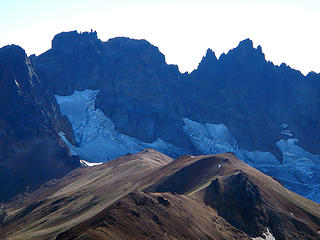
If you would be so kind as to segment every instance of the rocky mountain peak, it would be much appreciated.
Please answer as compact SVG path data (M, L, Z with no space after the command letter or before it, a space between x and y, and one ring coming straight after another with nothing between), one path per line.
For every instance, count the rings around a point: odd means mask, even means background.
M165 56L159 51L158 47L154 46L145 40L138 40L125 37L118 37L111 39L105 43L106 49L107 49L106 53L109 55L114 55L116 54L120 56L124 56L128 58L132 58L133 57L143 61L146 65L164 65L166 64L165 60Z
M47 121L56 127L55 137L59 140L60 129L57 124L59 119L51 118L60 112L62 105L56 106L54 95L71 97L73 103L80 109L79 99L74 96L76 90L92 108L82 110L85 114L83 120L90 119L78 133L85 133L84 141L77 141L77 150L94 142L110 155L138 151L136 146L152 147L162 151L170 149L169 154L176 156L183 152L192 154L203 153L235 152L242 160L250 162L281 180L290 178L287 185L299 181L303 184L308 184L308 189L291 185L294 191L314 199L319 199L318 194L313 191L319 187L316 178L308 179L309 172L319 177L317 165L309 164L310 171L299 170L288 173L281 170L291 168L296 164L279 165L279 161L286 158L284 147L288 145L298 160L306 156L312 162L319 157L319 105L319 81L305 81L305 76L285 65L277 66L265 60L261 47L256 47L250 39L245 39L236 47L217 59L213 51L209 48L200 64L198 69L189 74L181 74L176 67L166 64L164 55L146 40L138 40L122 37L113 38L105 42L100 41L95 32L79 33L75 31L57 34L53 40L53 48L39 56L33 56L30 60L24 56L23 61L12 61L16 64L8 64L5 71L0 71L0 81L11 84L9 89L0 85L0 99L3 99L3 109L8 110L9 96L17 96L17 83L30 99L30 107ZM84 160L93 161L86 153L77 151ZM110 146L117 138L117 147L112 147L112 151L106 151L106 146ZM28 119L24 112L27 108L23 106L22 116L15 119L20 120ZM104 129L98 135L92 134L93 125L97 129ZM299 155L298 146L315 155L306 153ZM77 126L71 123L70 130L78 131ZM307 78L316 79L317 75L311 73ZM43 125L45 129L52 129L45 121ZM29 86L32 81L35 87L24 87L24 82ZM42 104L48 97L52 100L46 104ZM290 138L300 140L296 145ZM72 117L65 115L65 119L72 121ZM102 136L106 144L101 144L100 136ZM269 170L269 164L278 171ZM94 95L88 94L88 90L94 91ZM42 112L48 113L49 117L43 116ZM48 95L44 96L44 90L48 90ZM11 88L14 94L7 94ZM282 129L283 123L289 129ZM4 57L1 61L6 62L8 58ZM16 70L21 63L20 71ZM24 104L15 104L19 107Z
M251 62L254 63L261 62L259 63L265 62L265 56L260 45L256 48L254 48L252 39L247 38L247 39L240 41L240 42L237 47L231 50L226 54L222 54L220 58L218 59L223 61L227 59L229 59L226 61L235 61L241 63L246 63L246 64Z
M18 193L23 192L26 188L33 189L49 179L61 176L74 168L78 166L78 162L69 161L68 149L59 138L58 133L64 129L68 134L72 132L67 122L61 115L53 98L42 85L34 69L30 60L26 55L24 50L18 46L14 45L10 45L0 49L0 156L0 200L6 200Z
M320 84L320 73L317 73L313 71L312 71L307 74L307 78L314 81L318 81Z
M215 52L212 51L212 49L208 48L206 53L205 58L213 61L217 61L217 56L216 58Z
M102 42L98 39L97 34L97 32L91 30L91 32L87 32L79 33L77 31L63 32L56 35L55 36L52 41L52 48L53 50L62 51L65 53L69 53L73 51L74 48L85 48L90 46L94 46L97 47Z
M215 52L211 51L213 50L209 48L209 50L208 48L205 56L204 56L199 64L198 68L205 67L209 67L215 65L218 61L217 56L216 58Z
M26 86L30 87L31 78L33 74L30 67L29 62L24 50L20 47L16 45L8 45L0 49L0 101L1 99L0 105L5 105L9 103L6 100L14 98L23 91Z
M247 38L248 39L245 39L239 42L238 47L236 48L247 49L253 49L253 41L251 39Z
M241 50L239 51L250 52L255 52L256 54L260 54L265 55L262 52L262 47L260 45L255 48L254 49L253 42L251 39L247 38L247 39L240 41L236 49Z
M7 62L14 59L15 60L20 59L24 59L26 55L24 49L23 49L19 46L12 44L13 45L8 45L2 48L0 48L0 56L5 58L1 58L2 61L6 61Z

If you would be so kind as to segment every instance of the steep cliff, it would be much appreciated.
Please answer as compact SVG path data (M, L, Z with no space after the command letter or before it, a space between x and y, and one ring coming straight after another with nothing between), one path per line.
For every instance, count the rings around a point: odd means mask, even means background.
M33 189L49 179L60 177L67 173L78 165L77 161L73 161L70 156L68 148L57 133L62 130L66 133L71 142L74 142L73 132L72 128L67 119L60 114L59 108L52 94L43 88L40 81L23 49L17 46L12 45L0 48L0 156L0 200L6 200L18 193Z

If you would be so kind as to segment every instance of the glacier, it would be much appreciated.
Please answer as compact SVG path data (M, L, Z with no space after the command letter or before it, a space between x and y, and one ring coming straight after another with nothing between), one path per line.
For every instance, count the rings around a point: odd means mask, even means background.
M104 115L104 114L99 108L95 108L95 99L100 90L93 90L88 89L81 91L74 91L73 95L65 96L54 95L59 105L61 113L69 119L73 129L77 146L72 145L66 138L64 133L60 132L60 136L69 148L72 155L76 155L88 162L105 162L129 153L136 153L146 148L152 148L171 156L175 156L182 155L184 151L178 147L166 142L159 138L152 143L143 142L137 139L118 132L115 127L111 119Z
M183 124L183 130L187 135L196 149L203 154L215 154L228 152L232 152L241 160L263 172L277 179L285 186L289 189L299 194L320 203L320 156L311 154L296 144L299 140L294 138L287 123L281 124L281 132L284 138L275 143L282 153L282 163L271 152L253 151L249 151L240 147L236 139L226 125L222 123L215 124L207 123L203 124L186 118L182 118ZM87 89L82 91L74 91L73 95L65 96L54 95L60 107L61 113L68 118L73 128L76 142L76 146L71 144L67 139L64 133L60 131L59 135L69 148L72 155L77 155L83 160L89 163L96 163L105 162L129 153L136 153L146 148L152 148L170 156L175 157L189 153L187 149L182 149L174 145L159 138L151 143L144 142L136 138L121 133L116 130L113 122L99 108L95 108L95 99L100 90L93 90Z
M289 189L297 193L317 202L320 202L320 156L311 154L296 144L299 140L293 138L287 139L283 139L275 143L282 153L282 164L271 152L249 151L241 148L232 134L229 130L223 123L217 124L202 124L183 117L184 125L184 130L188 135L194 146L201 152L205 154L214 154L228 152L232 152L241 160L263 172L277 179L285 186ZM283 124L282 127L286 130L285 135L289 137L293 135L289 129L287 124Z
M191 120L187 118L183 118L184 124L185 122L184 129L189 136L193 144L201 153L206 154L214 154L228 152L233 152L239 148L235 139L224 124L202 124Z

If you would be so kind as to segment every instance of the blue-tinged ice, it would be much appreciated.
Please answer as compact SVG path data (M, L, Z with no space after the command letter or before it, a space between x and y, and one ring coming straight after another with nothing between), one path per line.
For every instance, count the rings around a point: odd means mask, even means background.
M88 89L83 91L75 91L71 96L61 96L55 95L57 101L60 107L61 113L65 116L67 116L73 128L77 146L72 145L66 138L62 132L60 134L61 137L68 146L72 155L79 155L79 156L89 162L104 162L118 157L128 153L136 153L146 148L152 148L172 156L177 155L181 155L183 151L179 148L158 138L154 143L146 143L134 138L118 132L115 127L111 119L104 115L104 113L98 108L94 107L96 97L100 90L90 90Z
M184 129L195 147L201 152L207 154L214 154L219 153L232 152L240 159L263 172L278 179L289 189L315 201L320 202L320 156L311 154L296 144L299 140L293 139L281 140L275 143L282 153L282 164L271 152L251 151L240 148L236 140L227 127L223 124L202 124L183 117L184 124ZM284 123L282 126L288 134L284 135L291 136L292 134L288 128L288 124Z

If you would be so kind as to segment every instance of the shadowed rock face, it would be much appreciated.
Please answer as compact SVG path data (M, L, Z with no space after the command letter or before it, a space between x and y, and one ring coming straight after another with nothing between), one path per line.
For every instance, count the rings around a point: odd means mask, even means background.
M95 101L95 107L100 109L113 122L116 131L151 144L158 138L184 150L185 153L222 153L225 149L219 149L219 143L214 145L217 149L195 144L194 137L198 141L202 136L191 135L184 129L187 125L183 118L190 119L196 124L224 124L237 144L236 148L228 150L235 152L240 149L252 152L267 152L268 156L256 161L267 161L260 169L280 179L288 179L286 174L280 174L273 160L285 161L284 151L277 144L280 140L297 139L296 145L301 146L305 151L319 156L314 157L320 159L320 99L320 76L312 72L306 76L284 64L277 66L266 60L261 47L254 48L251 39L244 40L235 48L217 58L213 51L209 49L196 70L191 73L181 74L176 66L166 64L164 55L157 48L144 40L136 40L120 37L103 42L98 39L96 32L79 33L75 31L57 34L52 42L52 49L37 57L33 57L32 60L43 84L56 95L71 95L76 90L90 89L99 91ZM297 176L284 183L292 189L319 202L317 195L318 183L298 180L306 177L302 169ZM309 166L313 175L318 175L320 170L315 165ZM301 184L307 184L307 191L301 191ZM271 168L263 168L271 162L274 164ZM293 170L301 167L292 167L297 159L290 163ZM209 130L204 128L203 135L210 136L204 132ZM313 162L308 154L308 161ZM213 136L218 141L222 140Z
M176 66L166 64L164 55L157 48L144 40L135 40L122 37L103 42L97 38L97 32L78 33L74 31L57 34L52 41L52 48L39 56L32 56L31 59L37 78L50 94L47 101L54 102L55 109L48 119L61 118L52 95L71 95L76 90L90 89L99 91L95 101L95 107L100 109L113 123L116 131L147 143L155 142L158 138L188 153L222 153L221 149L212 152L209 146L205 151L194 143L194 137L201 139L201 136L191 136L185 129L186 123L182 118L187 118L197 123L224 124L239 146L229 151L243 150L269 152L267 163L276 158L280 161L285 157L277 144L281 139L295 138L299 139L298 145L310 153L319 155L320 109L320 76L312 72L306 76L284 64L276 66L266 61L261 47L254 48L251 40L247 39L243 41L235 48L217 58L212 50L208 50L197 69L191 73L181 74ZM306 192L299 191L317 201L317 182L312 181ZM301 183L308 185L308 181L298 181L293 177L287 185L294 189L301 189ZM75 143L69 126L64 124L55 128L55 132L63 128L71 142ZM306 164L312 175L318 175L317 161L309 160L316 163L312 165ZM279 177L277 168L272 165L272 169L261 169L274 176ZM44 112L51 112L50 104L44 104ZM298 172L297 176L305 178L305 173ZM282 127L284 123L289 126L285 131ZM46 101L43 97L39 97L38 102ZM286 179L287 175L282 175L280 179ZM61 121L55 121L55 127ZM39 91L45 95L47 91ZM7 104L4 99L1 104ZM8 97L10 91L6 91Z
M218 209L218 213L234 225L251 235L257 235L262 232L267 222L268 217L262 203L263 203L257 186L250 181L247 176L240 171L239 173L228 178L222 183L219 182L218 178L210 183L204 197L204 201L206 204ZM242 203L239 205L235 203Z
M49 179L62 176L78 165L76 162L71 161L66 146L60 139L57 132L63 129L67 134L69 139L72 141L72 129L68 121L61 116L59 109L54 98L42 87L39 79L33 68L32 64L25 54L24 50L16 46L12 45L0 48L0 156L0 200L6 200L14 195L27 189L33 189Z
M282 138L280 127L283 122L288 124L295 137L299 139L302 147L311 152L319 154L319 138L316 134L320 131L319 118L320 103L318 97L320 92L319 87L319 75L311 74L305 77L298 71L292 69L284 64L278 67L266 61L260 47L253 48L251 39L241 41L238 47L221 56L217 62L209 53L204 57L198 68L190 74L190 83L191 89L197 88L198 92L194 91L192 98L196 99L193 104L197 106L211 106L208 113L201 119L199 114L198 121L211 122L224 122L244 149L253 150L270 151L276 154L278 150L274 144Z
M250 39L244 40L235 48L217 58L210 48L196 70L189 74L181 74L176 66L166 64L164 55L147 41L124 38L115 38L105 42L100 41L95 32L87 33L68 32L59 34L53 39L52 49L38 57L32 58L45 85L58 95L71 95L74 90L94 89L101 90L97 97L96 104L114 123L116 128L120 132L151 143L158 137L180 147L193 150L189 139L183 132L181 118L185 117L203 123L224 123L230 130L243 148L252 151L272 152L281 160L281 154L275 143L284 137L280 133L282 123L287 123L302 147L315 154L319 154L320 137L316 134L320 131L319 75L312 73L305 77L298 71L292 69L284 64L278 67L266 61L260 45L255 49Z
M180 75L177 66L166 64L164 55L159 52L158 48L153 46L145 40L135 40L127 38L114 38L104 43L97 39L96 33L87 33L79 34L75 32L58 34L54 39L51 50L33 59L38 72L45 85L58 95L71 95L74 90L95 89L100 91L96 100L96 107L101 109L115 124L116 129L125 134L136 137L143 141L154 142L158 137L166 141L174 142L179 146L192 146L188 138L181 130L182 122L178 115L179 108L181 104L176 92ZM61 45L69 47L58 47Z
M258 186L253 183L243 171L239 169L235 169L231 176L227 175L223 180L217 178L210 183L204 192L203 199L205 204L217 209L219 215L221 216L233 225L247 233L254 236L262 232L268 221L268 218ZM207 157L186 166L149 189L151 192L171 192L181 194L192 193L201 183L205 183L207 178L211 178L216 175L218 175L222 165L231 165L232 163L227 159L221 159L213 157ZM211 165L217 165L214 167Z

